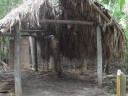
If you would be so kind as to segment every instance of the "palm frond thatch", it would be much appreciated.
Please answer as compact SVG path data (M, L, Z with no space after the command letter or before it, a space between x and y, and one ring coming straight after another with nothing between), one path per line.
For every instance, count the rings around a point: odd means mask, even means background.
M21 23L21 28L24 29L41 29L46 30L46 34L49 35L54 35L58 37L60 51L63 56L68 58L71 59L75 58L79 59L84 58L92 60L95 60L97 51L96 48L96 26L98 25L80 25L60 24L62 25L56 24L46 24L40 25L39 22L42 19L53 19L72 20L87 21L96 22L96 24L100 24L102 28L102 39L103 53L103 57L105 61L112 61L118 58L122 59L123 53L124 55L125 41L125 37L117 24L107 26L108 22L96 11L89 1L90 0L60 0L60 5L58 6L53 6L51 0L30 0L13 10L1 20L0 21L0 30L1 32L5 32L8 30L18 22L20 21ZM49 46L47 38L42 37L38 37L39 44L41 45L42 57L44 58L48 58L50 57ZM109 13L109 11L103 7L104 6L96 2L93 3L98 7L100 11L102 11L105 16L111 21L112 17ZM59 18L54 18L57 17Z
M0 29L1 32L5 32L13 26L18 22L21 23L25 23L21 26L23 26L23 25L28 27L31 28L35 28L41 26L39 25L39 21L41 18L45 18L48 10L52 11L52 5L51 5L52 3L48 0L27 0L26 2L14 9L1 20L0 21L0 27L1 31Z

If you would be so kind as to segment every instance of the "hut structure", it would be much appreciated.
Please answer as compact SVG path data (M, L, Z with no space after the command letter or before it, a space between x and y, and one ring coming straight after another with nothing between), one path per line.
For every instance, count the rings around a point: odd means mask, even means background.
M105 63L106 67L106 74L108 71L108 67L110 63L115 62L115 60L121 61L123 59L125 44L125 37L123 32L116 21L111 15L109 11L102 5L94 0L59 0L59 5L54 5L51 0L28 0L7 14L4 18L0 20L0 31L2 35L14 35L15 45L14 59L15 89L16 96L21 96L22 94L20 65L19 54L20 49L19 42L20 36L25 34L25 35L34 37L35 41L34 40L35 45L38 42L41 52L41 57L47 61L52 57L54 60L55 69L59 76L61 73L61 58L64 57L71 61L75 59L80 63L83 71L89 61L97 61L97 67L98 83L100 87L102 84L102 63ZM37 70L39 65L35 64ZM35 54L38 52L35 50ZM37 61L37 58L34 59Z

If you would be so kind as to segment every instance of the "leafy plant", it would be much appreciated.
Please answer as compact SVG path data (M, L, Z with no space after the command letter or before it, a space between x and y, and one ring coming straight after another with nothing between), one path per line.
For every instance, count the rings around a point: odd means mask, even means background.
M53 0L53 3L56 4L60 1L58 0Z
M110 79L107 85L107 91L112 94L115 94L116 92L116 84L115 79L112 79L111 81Z
M23 0L0 0L0 19L4 17L9 11L22 1Z

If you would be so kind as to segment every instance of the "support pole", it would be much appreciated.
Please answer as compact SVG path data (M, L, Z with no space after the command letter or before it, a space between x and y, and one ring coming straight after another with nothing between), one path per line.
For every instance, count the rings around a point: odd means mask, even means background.
M34 50L34 46L33 42L34 44L33 39L32 37L29 37L30 47L31 56L32 64L32 68L34 68L35 64L35 59Z
M102 44L101 33L101 29L99 25L98 24L96 31L97 29L97 72L98 82L98 86L101 87L102 87Z
M56 72L58 77L61 77L62 73L61 65L60 62L60 58L59 47L57 38L53 35L51 35L50 38L50 46L52 51L52 55L54 60L54 64L55 72Z
M35 69L36 73L38 70L38 66L37 53L37 45L36 36L34 39L34 45L35 49L34 47L35 53L34 51L35 55Z
M15 30L14 37L14 51L15 49L14 54L14 72L15 86L15 96L22 96L22 91L21 78L21 71L20 58L20 37L19 24L16 24L15 28L14 32Z
M0 60L2 60L2 53L1 55L2 51L2 39L1 38L3 37L0 37Z

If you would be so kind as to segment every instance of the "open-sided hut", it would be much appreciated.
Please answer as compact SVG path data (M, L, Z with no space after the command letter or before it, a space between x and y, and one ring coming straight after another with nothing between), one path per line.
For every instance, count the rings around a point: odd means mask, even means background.
M70 60L76 59L82 63L90 61L94 62L93 61L97 60L98 53L97 34L97 30L101 30L101 40L99 44L101 44L100 46L102 50L101 51L103 59L103 61L107 66L111 63L116 61L115 60L121 61L123 59L125 44L125 37L123 32L116 21L110 14L108 10L104 8L104 6L97 2L90 0L58 0L60 1L58 5L54 5L51 0L28 0L9 13L1 20L0 21L0 29L1 33L11 32L12 35L15 28L16 30L15 26L20 25L18 26L19 30L42 30L42 32L40 32L36 33L36 35L31 32L29 32L29 34L37 36L36 40L39 42L41 51L41 55L43 59L49 60L50 56L53 56L57 58L64 57L69 59ZM61 59L59 60L58 58L57 62L61 61ZM56 43L55 42L51 44L55 39ZM60 54L56 56L55 54ZM53 51L58 50L55 52Z

